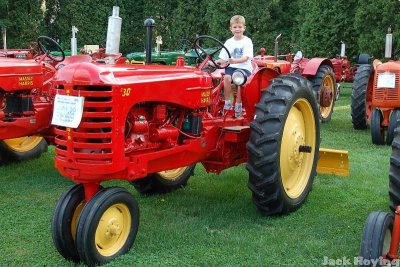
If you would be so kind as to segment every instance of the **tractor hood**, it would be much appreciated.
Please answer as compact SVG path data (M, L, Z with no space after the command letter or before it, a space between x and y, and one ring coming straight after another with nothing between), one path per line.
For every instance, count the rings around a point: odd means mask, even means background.
M0 58L0 88L7 91L18 90L22 90L41 87L43 83L43 68L40 64L33 60L20 59L10 58Z
M53 81L57 84L86 85L130 85L148 83L158 84L162 82L164 86L169 86L177 88L180 80L184 80L188 82L185 87L190 86L191 80L196 80L196 85L205 84L212 86L211 77L205 73L193 67L186 66L180 67L172 66L150 65L141 65L119 64L111 65L95 63L89 63L86 62L82 63L71 64L64 67L57 72ZM165 84L169 82L172 84Z
M374 60L374 66L377 71L382 72L394 72L398 73L400 70L400 61L391 61L384 63L378 60Z

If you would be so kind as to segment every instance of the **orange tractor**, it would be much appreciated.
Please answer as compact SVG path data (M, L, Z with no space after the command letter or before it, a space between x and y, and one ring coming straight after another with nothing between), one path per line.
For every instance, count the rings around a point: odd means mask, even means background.
M199 36L195 42L195 48L203 53L204 60L198 67L186 66L183 58L179 58L175 66L151 65L151 43L154 21L149 19L144 22L147 28L146 65L123 64L124 60L108 64L96 62L70 64L59 70L54 76L53 85L56 92L53 119L55 126L55 165L61 174L73 180L76 184L62 195L57 204L53 215L52 224L53 243L64 259L83 262L89 265L103 264L128 251L133 244L139 227L139 209L135 198L125 189L118 187L106 188L100 185L105 180L122 179L129 181L140 192L146 194L161 193L177 189L185 185L192 174L196 163L201 163L208 172L219 173L225 169L245 163L249 172L248 186L252 193L253 202L262 213L267 215L288 213L301 206L309 193L316 172L345 175L349 174L347 152L320 149L320 126L315 92L310 82L297 74L282 75L271 68L256 68L249 78L239 71L233 74L233 83L242 88L245 117L235 118L232 110L223 112L223 72L209 68L208 63L223 49L228 51L220 41L210 36ZM210 44L215 50L211 52L200 43Z
M260 55L254 57L253 61L260 67L265 67L273 69L280 73L298 73L311 81L313 90L314 90L317 96L319 109L319 117L322 123L327 122L331 119L334 107L336 95L336 85L335 74L333 71L334 67L331 61L325 58L315 58L309 59L303 57L300 51L295 54L278 55L278 45L281 35L278 35L275 40L275 49L274 56L265 55L265 49L261 47ZM284 57L284 60L278 59Z
M397 121L400 117L400 62L391 60L392 42L392 36L390 29L386 36L385 57L389 60L384 63L376 59L373 62L373 66L367 64L359 66L354 80L351 101L351 112L353 128L357 130L365 129L369 124L371 131L372 144L382 145L386 143L389 145L392 143Z

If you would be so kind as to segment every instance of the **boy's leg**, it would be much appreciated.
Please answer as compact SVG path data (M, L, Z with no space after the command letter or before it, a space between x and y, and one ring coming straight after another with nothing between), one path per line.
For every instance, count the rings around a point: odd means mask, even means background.
M238 86L237 90L237 94L235 106L235 117L241 117L242 115L242 108L241 91L241 86Z
M231 109L232 108L232 104L230 99L231 91L231 75L224 75L224 98L225 102L224 109L227 110Z

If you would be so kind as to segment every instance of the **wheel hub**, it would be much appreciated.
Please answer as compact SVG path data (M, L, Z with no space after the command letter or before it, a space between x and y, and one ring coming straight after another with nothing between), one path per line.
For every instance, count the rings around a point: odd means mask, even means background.
M121 228L118 221L114 218L107 223L106 237L113 238L117 236L121 233Z
M332 91L330 87L328 86L323 86L321 90L322 97L321 98L320 105L323 107L329 107L331 104L333 97Z
M292 149L291 154L289 157L290 162L290 166L295 169L301 166L303 159L303 153L300 153L300 149L299 151L300 146L304 144L304 138L303 134L299 131L297 130L297 126L296 128L292 129L292 134L294 142L292 146Z

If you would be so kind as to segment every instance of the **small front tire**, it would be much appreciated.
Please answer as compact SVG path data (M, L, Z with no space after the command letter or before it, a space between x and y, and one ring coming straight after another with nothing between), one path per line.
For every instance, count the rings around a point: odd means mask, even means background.
M389 214L385 212L380 211L378 212L374 212L369 215L366 221L363 233L362 240L360 248L360 256L364 264L360 265L361 266L369 267L370 266L376 266L375 263L380 261L380 257L385 258L386 254L389 252L392 233L393 223L393 217Z
M75 244L75 239L78 219L83 208L85 198L83 186L80 183L72 187L63 194L58 201L54 211L51 226L53 243L58 251L65 259L77 262L80 260Z
M78 222L76 238L76 245L81 260L89 266L93 266L105 263L127 252L133 244L137 234L139 223L139 208L135 199L129 192L122 188L116 187L109 187L101 190L89 200L83 209Z

